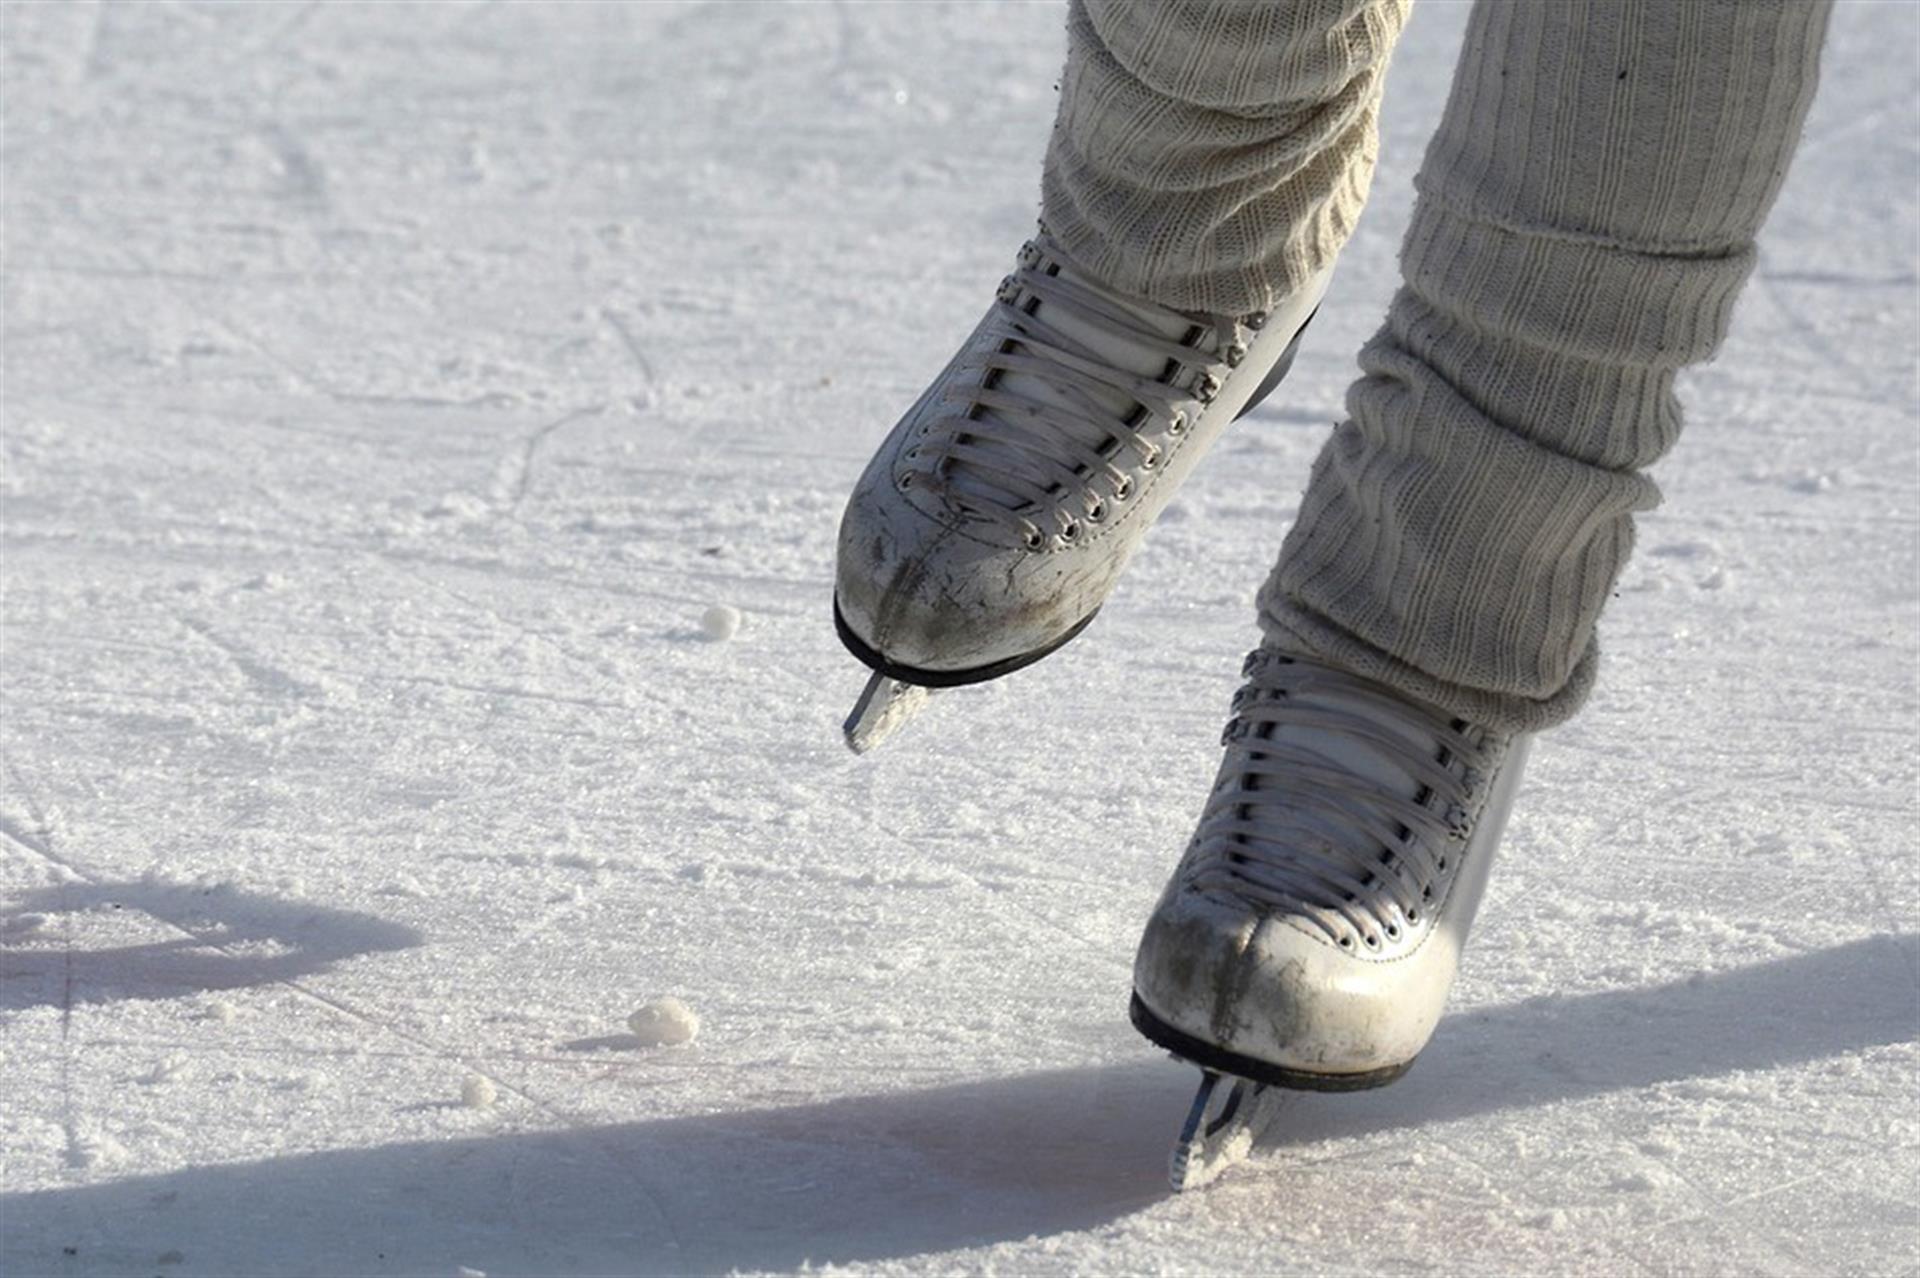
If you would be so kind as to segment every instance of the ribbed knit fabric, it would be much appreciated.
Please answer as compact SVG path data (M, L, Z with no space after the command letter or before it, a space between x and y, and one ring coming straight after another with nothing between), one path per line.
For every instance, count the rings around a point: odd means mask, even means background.
M1821 0L1480 0L1473 12L1449 102L1418 179L1419 202L1403 248L1403 285L1379 334L1363 349L1347 412L1317 461L1299 515L1261 597L1262 623L1270 635L1500 730L1540 730L1576 712L1596 671L1595 623L1632 546L1632 515L1656 504L1659 490L1641 471L1672 447L1680 427L1675 373L1714 354L1754 258L1753 239L1780 186L1812 96L1829 6Z
M1377 156L1377 107L1388 58L1408 12L1409 0L1071 0L1068 57L1043 182L1044 222L1071 257L1107 283L1176 308L1234 315L1268 309L1328 263L1348 238L1366 197Z

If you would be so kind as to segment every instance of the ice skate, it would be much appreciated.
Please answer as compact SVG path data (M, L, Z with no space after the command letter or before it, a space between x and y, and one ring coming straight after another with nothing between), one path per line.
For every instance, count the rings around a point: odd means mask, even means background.
M1402 1075L1427 1042L1439 1018L1522 771L1528 739L1492 732L1310 658L1263 647L1250 655L1224 738L1225 757L1193 839L1147 924L1135 961L1132 1020L1142 1034L1203 1070L1201 1093L1176 1148L1172 1171L1176 1189L1205 1182L1246 1151L1272 1115L1278 1089L1344 1091L1383 1086ZM1233 1081L1216 1113L1205 1112L1228 1078Z
M1118 293L1075 268L1043 232L1024 247L990 309L960 350L882 444L853 491L839 533L835 618L839 636L858 659L891 684L871 686L848 723L849 745L869 749L925 702L898 689L951 687L994 679L1043 658L1079 633L1099 610L1148 528L1226 425L1258 403L1284 375L1330 275L1331 267L1270 312L1243 316L1195 315ZM872 727L874 706L891 707L884 732L856 731Z

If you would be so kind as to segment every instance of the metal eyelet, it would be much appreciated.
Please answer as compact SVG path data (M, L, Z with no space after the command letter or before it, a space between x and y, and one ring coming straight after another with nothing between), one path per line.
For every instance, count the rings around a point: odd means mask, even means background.
M1123 479L1114 486L1114 491L1112 495L1114 500L1124 502L1132 497L1134 486L1131 477L1123 477Z
M905 472L895 478L898 487L903 490L912 487L914 476L912 472Z
M1025 534L1023 538L1024 543L1029 550L1037 551L1043 549L1045 545L1045 538L1035 529Z
M1089 523L1097 524L1105 518L1107 511L1106 503L1102 500L1096 498L1086 509L1085 517Z
M1225 361L1230 368L1238 368L1247 353L1248 347L1243 343L1236 341L1225 349L1223 353Z
M1221 381L1213 374L1209 373L1202 377L1195 387L1195 397L1201 404L1210 404L1218 394L1221 387Z
M1150 450L1143 455L1139 464L1142 470L1155 470L1159 464L1160 456L1159 450Z
M1187 418L1184 411L1176 411L1169 423L1168 430L1169 436L1181 436L1186 432L1188 424Z
M1078 539L1081 529L1081 525L1078 520L1069 517L1063 521L1058 537L1064 543L1070 543Z

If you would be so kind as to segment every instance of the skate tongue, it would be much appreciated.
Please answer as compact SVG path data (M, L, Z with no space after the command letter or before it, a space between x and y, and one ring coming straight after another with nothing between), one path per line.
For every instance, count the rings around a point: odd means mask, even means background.
M1142 344L1136 337L1065 305L1052 304L1029 296L1016 303L1025 315L1044 322L1054 332L1117 369L1148 378L1160 378L1167 364L1166 356ZM1131 421L1141 408L1133 398L1118 389L1072 390L1056 385L1040 374L1002 372L997 385L1004 391L1078 415L1084 413L1089 400L1118 423ZM1191 319L1144 300L1136 304L1116 302L1140 328L1174 341L1183 341L1194 325ZM953 490L1013 510L1024 504L1024 499L962 464L954 467L948 479ZM1036 270L1074 284L1093 286L1097 281L1045 249ZM1022 451L1010 444L988 444L1005 454L1010 468L1023 468ZM980 413L1010 431L1019 430L1000 415L984 408ZM1105 441L1089 438L1085 442L1096 447Z
M1356 736L1313 725L1278 723L1266 740L1283 742L1313 754L1360 779L1379 786L1381 790L1413 801L1425 787L1408 769L1404 761L1410 757L1431 758L1437 755L1441 745L1414 715L1398 716L1389 714L1372 705L1332 693L1300 693L1297 698L1302 705L1336 706L1345 715L1360 717L1390 739L1403 744L1404 749L1390 749Z
M1119 332L1065 308L1038 301L1030 313L1070 339L1085 346L1113 366L1141 376L1159 378L1166 364L1166 356L1144 347L1123 332ZM1147 302L1123 307L1141 327L1180 342L1193 327L1192 321ZM1032 374L1003 374L1000 385L1007 390L1035 400L1068 408L1078 406L1072 394ZM1093 397L1118 420L1130 419L1139 406L1120 390L1093 392ZM1056 259L1050 259L1044 271L1072 283L1092 283L1091 277Z

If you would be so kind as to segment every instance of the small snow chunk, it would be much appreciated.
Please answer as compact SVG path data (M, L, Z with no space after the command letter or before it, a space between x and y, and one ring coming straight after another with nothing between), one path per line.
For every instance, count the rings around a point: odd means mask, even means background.
M739 631L742 621L742 615L738 609L728 605L716 604L706 609L701 618L701 629L706 638L715 642L724 642L732 639Z
M215 1000L208 1004L203 1015L205 1019L224 1024L230 1024L236 1019L237 1009L231 1002L224 1000Z
M1567 1226L1568 1221L1566 1212L1558 1208L1539 1213L1527 1219L1526 1223L1529 1227L1549 1232L1563 1232Z
M75 1133L69 1144L66 1158L69 1165L78 1168L107 1167L125 1162L129 1156L126 1148L110 1134L96 1130L87 1132Z
M424 512L428 517L442 519L476 520L484 518L490 510L489 504L482 498L463 492L455 491L443 495L437 503Z
M693 1042L699 1031L699 1020L693 1011L679 999L668 997L653 1001L635 1011L628 1019L628 1027L644 1046L678 1045Z
M457 1278L487 1278L485 1271L475 1268L463 1265L456 1268Z
M147 1085L156 1085L168 1082L183 1074L188 1067L189 1059L184 1053L172 1053L154 1065L139 1081Z
M470 1109L485 1109L494 1106L498 1096L496 1085L486 1076L478 1074L468 1074L463 1081L461 1089L462 1103Z

